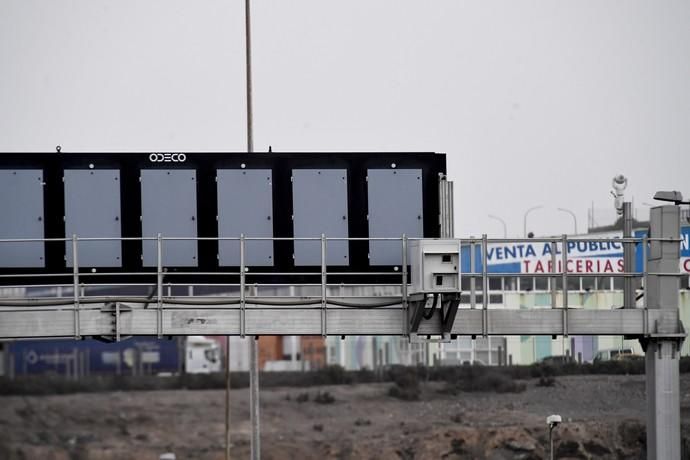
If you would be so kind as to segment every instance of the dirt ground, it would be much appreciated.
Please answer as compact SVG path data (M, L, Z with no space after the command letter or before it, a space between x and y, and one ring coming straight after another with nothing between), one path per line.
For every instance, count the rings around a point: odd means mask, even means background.
M590 376L558 377L554 387L538 387L535 380L526 380L527 390L518 394L462 393L456 396L440 393L441 383L424 384L420 401L401 401L387 395L391 383L299 388L272 388L261 391L261 449L263 459L542 459L548 454L546 416L553 413L561 414L565 423L555 431L556 458L640 459L644 448L645 376ZM179 459L224 459L224 394L222 390L191 391L177 390L97 393L48 396L0 396L0 459L100 459L158 459L161 453L172 452ZM232 453L234 458L248 458L249 448L248 389L232 391ZM681 411L684 423L690 422L690 375L681 376ZM326 404L313 401L319 392L329 392L336 401Z

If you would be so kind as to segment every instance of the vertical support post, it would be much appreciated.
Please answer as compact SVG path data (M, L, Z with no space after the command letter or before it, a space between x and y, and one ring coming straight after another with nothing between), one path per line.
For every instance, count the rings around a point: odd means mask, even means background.
M245 28L246 50L246 97L247 119L247 136L248 152L253 154L253 112L252 89L252 83L251 32L250 0L245 0Z
M438 178L439 210L439 218L440 236L443 238L446 231L446 199L445 201L446 194L446 190L444 181L446 176L442 173L438 173Z
M634 243L630 242L623 242L624 256L624 300L623 304L624 308L635 308L636 304L635 297L635 280L631 275L634 271ZM633 220L631 202L624 202L622 211L623 223L623 239L632 238Z
M454 220L453 197L453 182L447 180L447 175L439 172L439 182L440 230L440 238L454 238ZM452 316L445 316L448 314L443 307L444 303L441 298L440 305L440 315L443 328L441 337L445 337L450 331L455 318L455 314L458 305L452 306L454 301L448 301L448 312L453 311ZM445 345L441 342L440 351L442 352Z
M448 219L450 223L450 234L448 235L451 239L455 237L455 207L454 209L455 204L453 201L453 181L447 181L449 189L448 190L448 208L450 212L448 216Z
M115 302L115 340L116 342L120 342L121 338L120 333L120 304L119 302Z
M252 434L251 441L251 460L260 460L260 429L259 406L259 368L258 357L259 353L258 348L258 336L254 336L251 340L250 351L250 408L251 430Z
M649 333L649 323L648 300L648 254L648 245L649 243L648 236L644 236L642 243L643 285L644 292L643 299L643 335L647 336Z
M230 375L230 337L228 334L226 346L225 379L225 460L230 460L231 437L230 426L231 407L230 406L230 390L231 386Z
M551 245L551 269L550 271L552 275L550 278L551 290L551 308L556 308L557 302L557 278L556 274L557 256L557 245L555 241L551 241L549 244Z
M162 257L162 236L159 232L157 235L157 283L156 287L157 299L157 334L158 338L162 338L162 300L163 280Z
M439 173L439 209L440 237L443 238L454 238L454 220L453 197L453 182L447 180L447 176L443 173Z
M243 339L246 334L246 283L245 250L245 237L243 233L240 236L240 335Z
M476 247L475 240L473 236L471 236L470 245L470 271L471 275L470 280L470 308L475 310L476 306L476 277L475 279L476 271Z
M647 411L647 459L677 460L681 459L679 375L680 340L678 319L657 321L653 336L646 340L646 379ZM647 278L648 282L645 294L650 309L666 310L670 312L678 312L680 279L679 269L680 255L680 215L678 206L661 206L652 208L650 222L650 243ZM675 277L672 273L679 273Z
M326 255L327 247L326 236L322 232L321 237L321 309L322 313L321 318L322 327L321 328L323 337L327 337L327 272Z
M562 239L562 277L563 313L563 324L562 328L564 337L568 337L568 272L567 268L568 256L568 248L567 235L563 234Z
M407 236L403 233L401 242L402 250L401 258L402 262L402 282L401 286L403 317L403 329L405 336L409 337L410 330L409 323L408 294L408 285L407 252Z
M488 259L488 250L487 235L483 233L482 238L482 306L483 310L482 319L482 333L483 337L488 337L488 315L489 285L487 265Z
M76 234L72 234L72 246L73 268L73 283L74 313L74 334L75 340L81 340L80 327L80 298L79 279L78 248L77 250L78 240Z

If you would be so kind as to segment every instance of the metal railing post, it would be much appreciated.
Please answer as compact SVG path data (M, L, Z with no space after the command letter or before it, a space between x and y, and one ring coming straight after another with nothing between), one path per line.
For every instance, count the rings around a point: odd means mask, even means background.
M476 306L476 277L475 279L476 271L476 244L475 240L473 236L471 236L470 245L470 308L475 310Z
M568 297L568 271L567 267L568 257L568 246L567 235L563 234L562 239L562 279L563 287L562 285L563 304L563 333L564 337L568 338L568 306L569 302Z
M449 235L451 238L454 237L454 183L451 181L449 181L449 199L450 219L450 233Z
M646 336L649 334L649 322L648 299L649 295L648 284L648 271L647 267L648 247L648 236L645 236L642 241L642 259L643 281L643 335Z
M74 309L74 335L76 340L81 340L80 325L80 299L79 276L78 253L77 245L78 241L76 234L72 234L72 247L73 269L73 287Z
M407 237L403 233L401 242L402 250L402 278L401 291L402 297L403 319L403 331L407 337L409 333L408 298L408 288L407 251Z
M482 333L483 337L488 337L488 315L489 285L487 264L488 262L488 248L487 235L483 233L482 238L482 306L483 310L482 319Z
M243 339L246 334L246 281L245 252L246 249L245 244L245 235L241 233L240 238L240 335Z
M115 340L116 342L120 342L121 337L120 332L120 304L119 302L115 302Z
M326 254L327 246L325 234L321 233L321 296L322 318L322 336L327 337L327 275Z
M157 334L158 338L162 338L162 301L163 279L162 250L162 236L159 232L157 235L157 283L156 287L157 297Z
M557 245L555 241L551 241L549 244L551 245L551 275L550 279L551 301L551 309L556 308L557 300L557 278L556 274L557 256Z

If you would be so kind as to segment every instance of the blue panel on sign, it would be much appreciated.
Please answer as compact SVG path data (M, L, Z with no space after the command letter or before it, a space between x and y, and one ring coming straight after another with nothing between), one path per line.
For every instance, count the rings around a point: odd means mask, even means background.
M423 237L423 202L422 171L418 169L369 169L368 174L368 204L369 238L401 238L403 234L409 237ZM370 265L397 265L402 263L402 243L398 241L370 241L369 250Z
M26 169L24 170L0 170L0 239L39 239L44 238L44 229L43 214L44 210L43 193L43 170ZM0 242L0 267L45 267L44 242Z
M121 238L120 201L120 170L65 170L64 176L65 204L65 234L68 239L73 235L82 238ZM77 245L77 259L79 267L121 267L121 240L101 240L99 241L79 241ZM66 258L68 266L73 266L73 258L72 241L66 241Z
M236 170L217 170L218 209L218 225L219 237L238 237L243 233L247 238L258 237L273 237L272 175L272 171L268 169L238 169ZM273 241L254 241L250 240L245 241L245 265L252 266L273 266ZM240 245L238 241L228 240L220 240L219 245L219 262L221 266L240 266Z
M189 238L197 238L196 203L196 170L141 170L142 221L142 237L156 237L159 233L164 237L172 238L176 237ZM162 249L164 266L197 266L197 240L168 240L163 242ZM145 266L157 266L157 242L148 240L143 242L143 262Z
M298 238L311 237L320 237L323 233L328 238L339 238L348 237L347 188L347 172L343 169L293 169L293 214L294 236ZM321 265L321 241L295 241L295 265ZM349 261L348 240L327 241L327 251L326 264L331 265L348 265Z

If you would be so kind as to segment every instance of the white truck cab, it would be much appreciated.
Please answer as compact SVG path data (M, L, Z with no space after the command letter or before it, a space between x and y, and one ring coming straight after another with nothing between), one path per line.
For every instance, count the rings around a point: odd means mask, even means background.
M218 372L222 369L221 362L221 353L219 344L215 340L202 336L189 336L186 341L185 352L185 367L186 373L194 374L199 373L209 373Z

